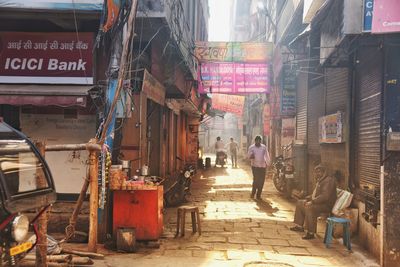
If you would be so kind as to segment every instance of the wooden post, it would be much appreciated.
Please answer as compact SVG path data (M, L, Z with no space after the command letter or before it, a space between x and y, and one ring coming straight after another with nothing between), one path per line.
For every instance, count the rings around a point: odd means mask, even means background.
M90 192L90 202L89 231L89 235L88 248L89 252L96 252L97 248L98 232L97 233L98 225L98 198L99 200L98 191L98 160L96 151L91 150L89 156L89 170Z
M48 267L47 260L47 226L48 220L47 215L47 211L44 211L38 219L38 237L37 235L38 242L36 246L36 266L41 267ZM48 186L42 169L39 169L36 174L37 188L43 188ZM37 142L36 145L41 155L45 158L45 144L42 142Z

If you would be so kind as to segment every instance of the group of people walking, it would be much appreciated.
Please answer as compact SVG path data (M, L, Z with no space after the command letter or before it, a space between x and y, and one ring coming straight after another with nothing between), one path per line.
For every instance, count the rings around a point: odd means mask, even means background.
M239 148L238 144L234 139L232 136L230 139L230 143L229 143L225 146L224 142L223 141L220 137L217 137L217 140L215 145L216 157L215 163L217 164L218 154L221 153L225 153L226 149L228 149L230 153L231 157L232 165L233 168L237 168L237 159Z
M298 232L306 232L302 239L311 239L315 238L317 219L321 213L330 213L336 201L337 195L336 191L337 187L336 179L328 175L326 167L320 164L314 168L316 183L314 190L311 195L305 196L305 198L297 201L294 219L295 226L291 227L290 230ZM253 177L252 190L250 196L253 199L262 200L261 196L265 181L266 171L271 162L269 153L266 145L262 144L262 136L256 136L252 145L248 148L247 157L251 162L252 173ZM232 137L230 138L230 142L227 146L231 155L232 165L233 168L237 168L237 156L239 147ZM219 136L215 145L216 152L221 151L226 148Z

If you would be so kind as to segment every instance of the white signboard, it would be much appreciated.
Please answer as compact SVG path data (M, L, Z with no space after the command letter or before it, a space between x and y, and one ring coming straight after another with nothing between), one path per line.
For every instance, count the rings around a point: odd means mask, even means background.
M64 115L44 114L27 114L21 113L21 131L25 134L32 140L41 140L46 142L46 144L74 144L85 143L95 136L96 129L96 121L94 115L78 115L78 119L64 119ZM66 193L79 194L86 175L88 154L86 151L63 151L61 152L46 152L46 160L49 166L55 182L57 193Z

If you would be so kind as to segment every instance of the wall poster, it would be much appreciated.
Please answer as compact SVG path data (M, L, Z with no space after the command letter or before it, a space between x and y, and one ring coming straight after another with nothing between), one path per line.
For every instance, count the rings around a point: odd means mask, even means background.
M343 113L339 111L337 113L324 116L319 118L319 143L342 143L344 142L343 137Z

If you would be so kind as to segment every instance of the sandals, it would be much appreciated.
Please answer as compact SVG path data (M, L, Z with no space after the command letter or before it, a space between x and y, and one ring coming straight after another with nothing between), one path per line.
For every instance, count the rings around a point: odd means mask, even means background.
M299 226L295 226L288 229L292 230L290 231L300 232L304 232L304 228Z

